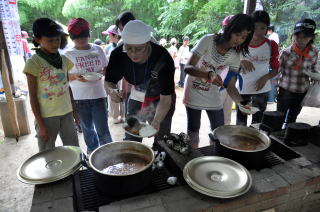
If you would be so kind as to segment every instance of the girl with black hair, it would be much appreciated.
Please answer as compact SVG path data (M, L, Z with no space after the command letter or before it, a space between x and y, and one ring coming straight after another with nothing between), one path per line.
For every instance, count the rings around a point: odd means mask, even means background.
M237 104L241 103L242 99L238 91L235 86L240 65L240 53L244 54L248 54L248 46L253 35L254 28L252 18L244 14L236 14L230 21L221 34L213 34L205 35L191 51L192 55L184 70L188 75L186 79L183 102L186 107L188 123L188 134L194 147L198 147L199 139L199 134L201 115L201 110L206 110L211 126L211 130L224 124L224 120L223 107L219 91L220 87L226 88L228 93ZM219 75L226 66L230 67L228 75L224 83Z
M68 76L68 71L73 67L73 63L64 56L59 54L58 50L61 46L61 37L65 35L62 28L52 20L48 18L39 18L33 24L33 31L34 37L33 42L36 47L39 47L36 52L27 62L23 71L27 77L28 87L30 95L30 104L36 120L35 126L37 135L39 151L42 151L54 148L57 135L60 135L63 145L79 146L75 125L73 120L71 99L73 94L69 91Z
M118 16L115 23L116 26L118 31L121 33L124 27L128 22L132 20L136 20L136 19L133 14L129 11L126 11L124 12L119 15Z
M257 123L261 123L263 112L266 110L268 98L268 94L271 89L271 79L278 74L279 63L278 58L279 54L277 42L267 39L266 37L267 31L270 24L269 14L265 11L258 10L252 14L255 28L252 40L249 45L250 54L246 56L241 57L241 64L244 70L241 74L243 81L243 88L239 91L242 97L247 103L251 102L252 106L259 108L259 111L252 115L252 124ZM240 111L237 105L237 117L236 124L247 126L247 119L248 115ZM272 71L269 71L269 66L271 67Z
M284 49L280 56L280 65L279 72L281 73L279 81L279 92L277 100L277 110L286 114L285 124L284 127L289 123L295 122L302 108L301 103L306 94L310 84L309 76L304 73L317 73L316 67L318 56L318 50L313 45L315 37L316 23L310 19L304 19L297 22L294 27L294 32L292 38L292 44L288 48Z

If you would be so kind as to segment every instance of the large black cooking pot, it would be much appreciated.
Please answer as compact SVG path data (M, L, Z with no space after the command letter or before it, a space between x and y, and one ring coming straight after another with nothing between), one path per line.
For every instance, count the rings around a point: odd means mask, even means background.
M152 166L154 159L154 153L152 149L146 145L138 142L128 141L122 142L113 142L102 146L98 148L90 155L89 162L90 165L94 171L97 182L97 189L104 194L115 196L129 196L142 190L151 182Z
M273 132L274 131L280 131L282 130L282 126L285 120L285 114L279 111L265 111L263 114L262 120L259 128L269 133Z
M216 128L213 132L213 141L215 141L216 145L217 152L222 156L232 159L239 162L243 161L248 163L252 166L249 168L258 168L262 166L264 156L271 144L270 138L264 133L254 128L244 126L236 125L226 125Z

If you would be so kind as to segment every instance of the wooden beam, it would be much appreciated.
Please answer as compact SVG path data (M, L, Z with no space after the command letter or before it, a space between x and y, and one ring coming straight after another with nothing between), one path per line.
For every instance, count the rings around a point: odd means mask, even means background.
M16 141L18 141L20 134L19 126L18 123L16 107L9 82L9 76L7 67L5 59L5 56L4 49L1 49L1 61L2 79L5 91L6 100L6 104L7 110L9 114L9 122L13 131L13 135L12 136L16 138Z

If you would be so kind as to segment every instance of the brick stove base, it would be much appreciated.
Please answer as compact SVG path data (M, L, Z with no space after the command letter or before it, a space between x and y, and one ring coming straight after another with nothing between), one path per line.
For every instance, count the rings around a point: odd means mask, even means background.
M253 179L253 185L249 192L239 197L231 199L221 199L209 197L196 192L187 185L165 190L155 193L142 195L127 199L118 201L99 208L99 212L203 212L219 212L223 211L240 212L259 212L266 211L270 212L274 211L279 212L320 212L320 148L311 143L306 146L291 148L303 157L288 160L283 163L272 167L259 170L249 170ZM72 206L74 198L71 177L51 184L35 186L35 188L31 211L73 211Z

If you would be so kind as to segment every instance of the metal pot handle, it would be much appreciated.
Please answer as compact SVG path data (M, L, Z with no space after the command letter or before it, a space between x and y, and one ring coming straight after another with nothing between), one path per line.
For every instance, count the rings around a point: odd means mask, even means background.
M213 130L211 134L210 132L208 135L211 140L214 141L218 140L218 139L215 133L215 130Z
M87 155L83 152L80 153L81 164L83 167L90 168L88 156L87 158Z

